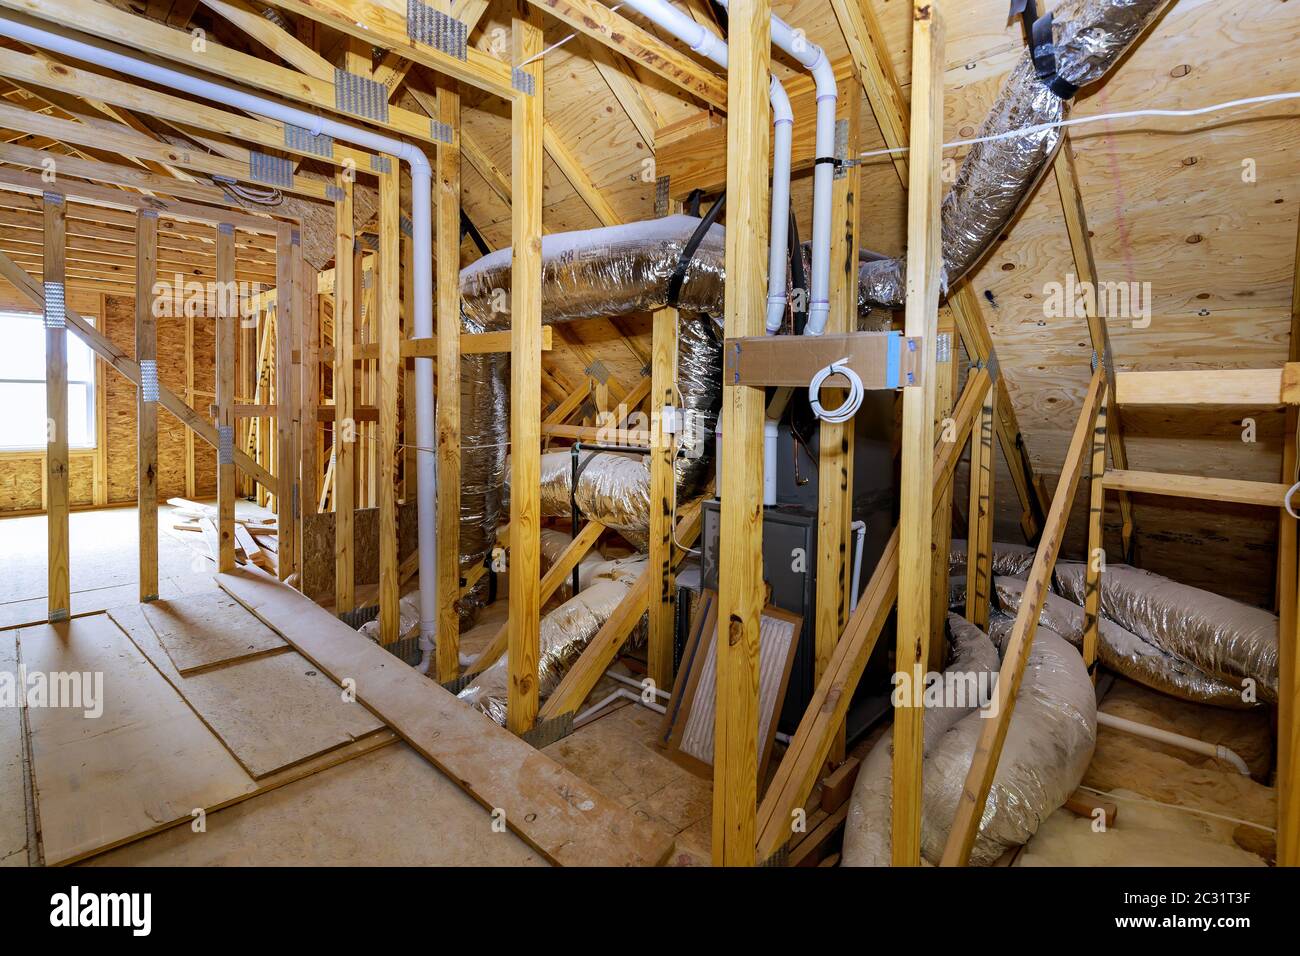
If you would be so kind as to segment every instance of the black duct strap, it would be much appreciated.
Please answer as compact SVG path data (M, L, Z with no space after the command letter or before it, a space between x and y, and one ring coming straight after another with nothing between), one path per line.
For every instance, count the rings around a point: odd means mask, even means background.
M791 283L794 290L804 290L802 301L804 305L802 309L791 307L794 334L801 336L808 317L808 297L801 242L799 238L797 219L792 209L790 214L789 237L789 250Z
M1060 99L1070 99L1077 93L1078 87L1057 75L1056 52L1053 35L1053 14L1049 12L1039 17L1036 0L1011 0L1010 16L1019 16L1022 20L1029 45L1031 58L1038 78Z
M667 290L667 305L676 309L687 270L707 232L720 216L725 204L725 191L712 205L684 247L675 269L669 280Z

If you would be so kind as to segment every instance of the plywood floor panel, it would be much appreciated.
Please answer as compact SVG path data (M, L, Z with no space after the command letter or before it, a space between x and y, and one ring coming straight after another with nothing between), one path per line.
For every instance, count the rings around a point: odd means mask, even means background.
M211 807L256 791L256 784L119 628L106 615L92 615L56 625L47 624L18 630L20 655L28 672L102 674L102 716L89 718L82 709L63 707L28 707L32 769L46 863L66 863L97 850L190 818L194 809Z
M287 646L280 637L222 592L214 591L209 594L190 596L177 600L162 600L141 606L144 616L178 673L185 677L226 663L285 650Z
M183 676L165 651L160 636L151 628L152 606L133 605L112 610L111 616L213 733L217 735L249 774L257 780L381 729L385 725L360 703L344 700L340 689L239 604L217 591L233 608L228 615L232 620L242 616L268 632L285 652L242 660L232 664ZM174 602L173 608L184 608L190 601L207 601L206 594Z

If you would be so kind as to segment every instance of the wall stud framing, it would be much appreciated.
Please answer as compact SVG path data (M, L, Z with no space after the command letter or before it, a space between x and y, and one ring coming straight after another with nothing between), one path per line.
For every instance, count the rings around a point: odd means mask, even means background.
M43 275L45 298L43 311L45 328L47 436L45 467L47 526L47 587L48 617L51 622L66 620L70 613L69 483L68 394L65 269L66 202L62 195L47 192L44 196L44 236Z
M137 493L139 536L139 598L142 603L156 600L158 596L158 450L157 446L158 426L157 416L159 385L157 365L157 321L152 308L156 269L158 218L156 213L142 209L137 215L135 326L136 358L140 368L141 379L137 394Z

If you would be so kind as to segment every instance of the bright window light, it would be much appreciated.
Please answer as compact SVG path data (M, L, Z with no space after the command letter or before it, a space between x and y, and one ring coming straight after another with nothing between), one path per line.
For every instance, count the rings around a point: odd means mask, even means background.
M0 451L21 451L42 450L46 447L45 332L42 316L36 313L0 312ZM79 337L69 331L67 338L69 444L71 448L86 449L95 447L95 363L93 353Z

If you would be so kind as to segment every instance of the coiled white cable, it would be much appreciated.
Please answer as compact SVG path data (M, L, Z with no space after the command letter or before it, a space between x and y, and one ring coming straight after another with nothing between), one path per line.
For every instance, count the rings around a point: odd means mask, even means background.
M1286 511L1293 519L1300 520L1300 514L1293 510L1292 499L1298 489L1300 491L1300 482L1296 482L1288 490L1285 495L1283 504Z
M861 379L853 369L847 364L849 360L847 356L820 369L813 377L808 386L810 405L813 412L820 420L831 423L842 423L852 418L861 406L864 396L864 387ZM849 381L849 393L844 402L835 409L828 411L821 405L820 392L825 381L832 375L837 373L844 376Z

